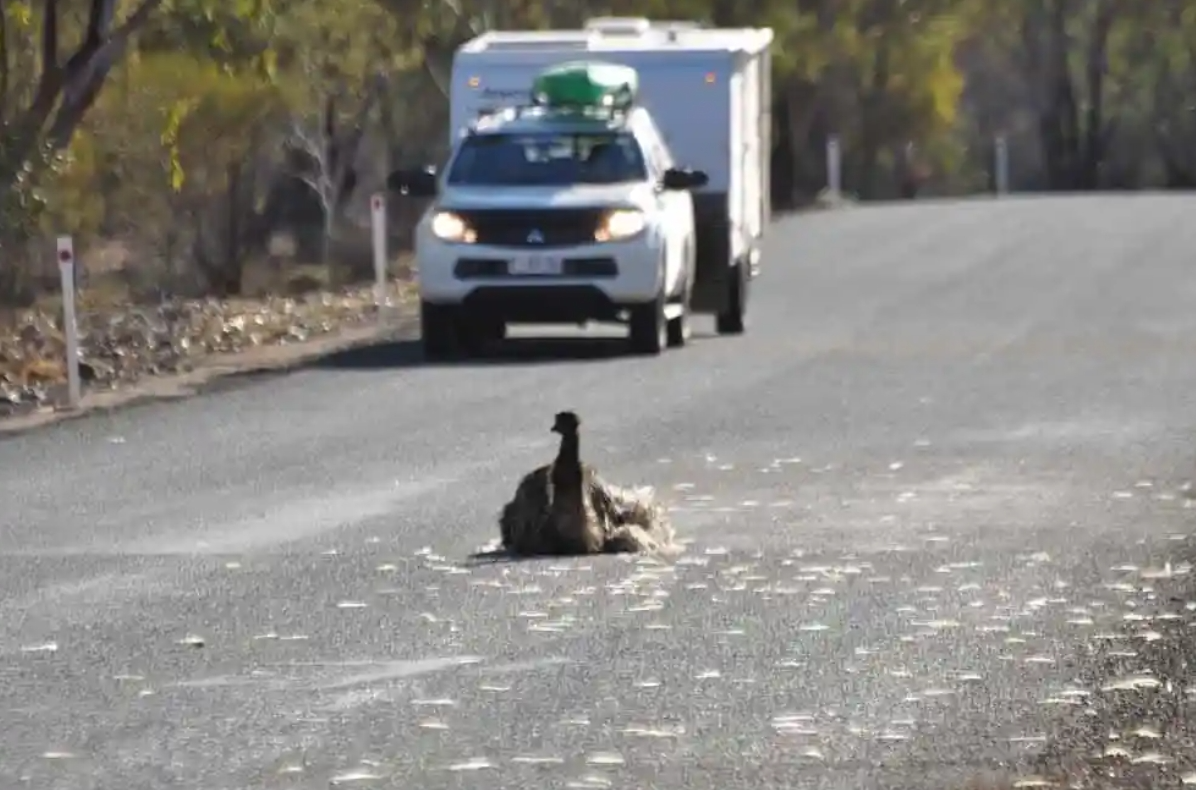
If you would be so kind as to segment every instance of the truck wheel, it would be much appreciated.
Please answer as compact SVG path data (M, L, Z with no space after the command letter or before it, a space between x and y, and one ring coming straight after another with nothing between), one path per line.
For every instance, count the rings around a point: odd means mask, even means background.
M421 337L425 358L429 360L440 360L451 356L456 349L456 333L455 310L452 306L434 304L421 300L420 313Z
M667 346L677 348L684 346L690 338L692 333L690 321L690 312L688 298L682 305L682 314L667 322Z
M472 354L481 352L486 344L499 341L505 338L506 328L505 322L500 319L489 317L475 318L460 314L456 322L456 332L463 349Z
M629 341L632 352L636 354L659 355L668 343L668 322L665 316L663 295L658 295L657 299L649 303L635 306L630 309L629 332Z
M668 321L667 326L667 343L669 347L682 347L687 343L692 333L691 320L691 302L693 286L693 280L694 262L691 250L687 256L686 280L681 294L679 298L681 309L680 315Z
M745 331L748 282L748 267L744 261L740 260L733 265L728 280L728 308L716 316L716 328L719 334L741 334Z

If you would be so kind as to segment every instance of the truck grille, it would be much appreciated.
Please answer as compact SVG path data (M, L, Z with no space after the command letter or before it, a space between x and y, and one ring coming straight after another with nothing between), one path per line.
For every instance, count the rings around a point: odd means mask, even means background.
M464 257L457 260L454 271L456 277L462 280L509 277L509 260L500 259ZM608 278L618 276L618 267L615 259L607 257L564 258L562 276L569 277Z
M454 211L477 233L477 244L510 247L530 247L547 248L587 244L595 241L594 234L607 210L598 208L562 208L558 209L470 209Z

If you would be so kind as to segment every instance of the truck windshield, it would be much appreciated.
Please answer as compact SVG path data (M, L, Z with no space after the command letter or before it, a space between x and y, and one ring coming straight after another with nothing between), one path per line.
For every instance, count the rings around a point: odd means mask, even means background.
M463 143L448 174L447 184L462 186L549 186L577 184L611 184L646 180L646 169L642 152L635 138L630 133L536 133L487 134L468 137Z

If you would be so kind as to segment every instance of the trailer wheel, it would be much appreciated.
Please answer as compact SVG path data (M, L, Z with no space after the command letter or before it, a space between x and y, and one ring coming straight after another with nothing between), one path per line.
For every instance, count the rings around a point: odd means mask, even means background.
M716 328L719 334L742 334L746 328L746 323L748 280L748 266L742 259L732 265L728 280L727 308L718 314L716 320Z

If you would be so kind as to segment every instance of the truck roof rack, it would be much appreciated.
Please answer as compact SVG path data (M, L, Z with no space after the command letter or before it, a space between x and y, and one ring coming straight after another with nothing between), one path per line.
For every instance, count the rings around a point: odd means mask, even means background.
M483 131L489 124L504 120L515 120L538 117L548 119L581 119L612 122L626 118L635 110L634 106L612 107L590 106L559 106L555 107L536 102L533 98L529 103L514 104L482 111L470 122L467 131L471 134Z
M637 71L627 66L600 60L573 60L559 63L544 69L534 78L528 94L531 103L511 105L478 115L470 127L475 132L489 120L503 117L513 120L532 113L547 118L575 118L611 121L626 117L636 105L639 81Z

